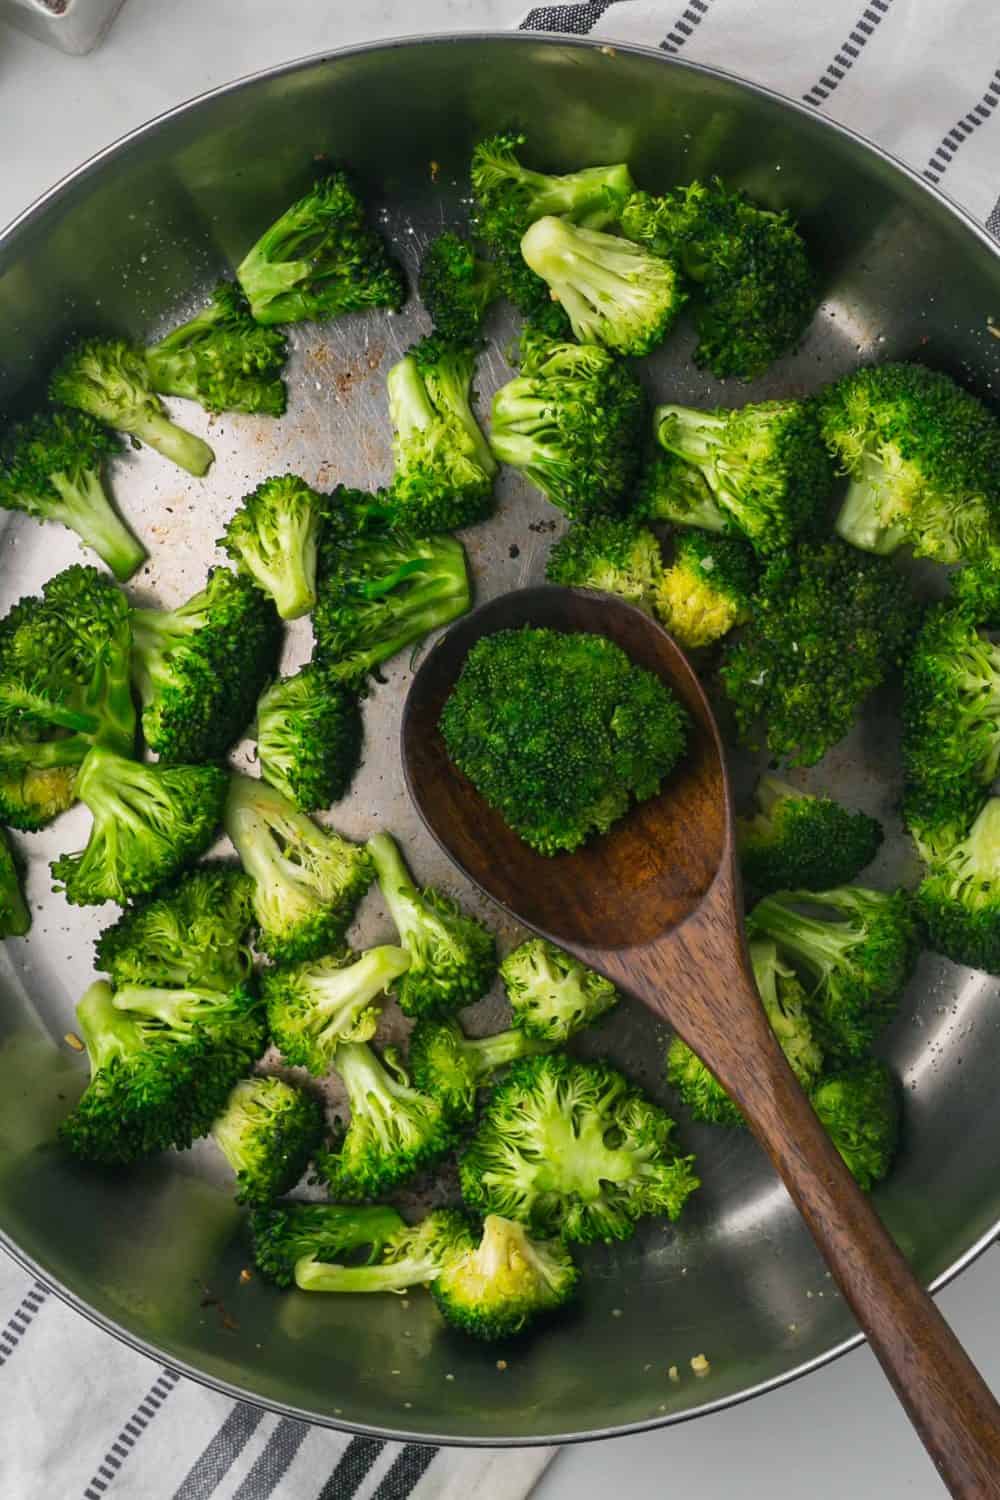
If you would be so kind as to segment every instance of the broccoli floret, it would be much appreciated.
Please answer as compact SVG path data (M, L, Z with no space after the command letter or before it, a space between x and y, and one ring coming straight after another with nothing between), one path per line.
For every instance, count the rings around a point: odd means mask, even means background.
M521 470L537 488L572 518L579 519L620 509L636 478L646 415L646 399L636 376L617 356L602 348L548 340L531 330L521 339L521 373L497 391L493 401L490 443L496 458Z
M563 1043L578 1031L598 1020L618 1003L620 995L611 981L589 969L578 960L544 939L537 937L525 940L504 959L499 970L513 1013L513 1025L529 1037L552 1043Z
M742 737L752 744L758 721L766 723L766 743L775 756L787 756L793 764L813 765L848 732L865 699L899 661L915 625L917 610L906 580L886 559L861 555L836 538L820 544L801 543L786 555L773 558L763 573L753 603L753 614L739 641L729 647L720 673Z
M492 933L479 921L465 914L453 900L431 888L418 889L412 881L395 843L389 835L381 832L369 839L367 846L382 895L410 962L397 987L398 1002L406 1015L419 1016L446 1013L477 1001L493 982L497 965L495 941Z
M560 1053L521 1060L494 1090L475 1134L459 1159L462 1196L475 1212L499 1214L528 1224L536 1234L561 1234L562 1239L584 1243L628 1239L641 1216L662 1213L675 1220L698 1182L691 1158L678 1155L673 1121L622 1076L604 1063L582 1064Z
M955 962L1000 974L1000 798L990 797L985 802L967 833L949 846L932 851L929 869L916 894L916 906L925 926L930 946Z
M396 1210L386 1206L350 1206L324 1203L289 1202L254 1210L250 1219L255 1265L265 1278L283 1288L294 1285L296 1265L301 1261L312 1266L318 1262L333 1263L350 1252L369 1248L368 1264L378 1260L388 1242L408 1227Z
M644 356L657 347L671 330L685 300L673 263L620 236L577 226L566 219L550 215L537 220L525 233L520 248L525 263L549 286L552 297L566 310L574 335L581 343L601 345L624 355Z
M50 866L55 887L64 891L67 901L75 905L99 905L109 900L123 904L128 899L150 893L203 854L216 835L226 797L227 775L220 767L189 765L163 767L134 761L96 744L81 763L76 782L76 794L92 813L93 823L86 849L78 853L58 857Z
M898 1146L900 1131L900 1104L897 1086L888 1068L876 1059L868 1060L822 1079L810 1096L813 1107L847 1166L863 1190L867 1191L888 1175Z
M823 1068L823 1054L813 1035L808 998L791 967L780 961L774 942L757 940L750 943L749 950L755 981L765 1014L788 1062L800 1084L807 1090L815 1084ZM745 1122L736 1104L697 1054L676 1035L669 1045L667 1056L667 1080L675 1088L695 1119L726 1126L743 1126Z
M104 459L121 448L116 436L84 412L54 411L41 414L13 428L0 455L0 507L21 511L40 521L59 522L76 533L85 545L92 548L121 582L129 579L144 562L148 554L110 502L101 478Z
M345 1266L310 1257L301 1259L295 1266L295 1283L301 1290L322 1292L357 1293L391 1292L403 1294L413 1286L431 1284L453 1256L465 1252L475 1241L464 1214L452 1209L436 1209L415 1225L400 1228L384 1243L376 1264Z
M258 945L277 961L294 962L319 957L336 949L374 874L368 852L301 813L275 787L242 775L232 776L224 816L225 827L246 871L254 881L253 908L260 929Z
M904 891L884 892L858 887L841 887L817 893L800 890L764 898L753 910L749 923L752 936L772 939L781 957L797 966L806 975L813 1025L824 1055L844 1062L862 1056L893 1015L919 952L919 935L911 898ZM814 914L829 909L829 917Z
M757 810L751 817L736 819L740 859L744 881L762 896L774 891L802 888L819 891L850 882L874 859L885 837L880 822L864 813L850 811L828 796L807 793L768 773L759 780L755 793Z
M204 475L214 460L213 450L202 440L171 421L153 387L150 372L143 354L121 340L102 341L94 339L82 342L67 355L51 379L49 390L52 400L76 408L146 444L197 478Z
M629 519L596 516L589 520L577 523L555 544L548 557L545 575L549 582L565 586L600 590L615 594L649 614L653 614L656 592L662 579L662 563L659 541L649 529Z
M700 341L694 359L720 378L757 376L798 341L812 317L816 303L816 287L805 244L788 213L767 211L715 178L707 183L694 182L657 198L643 192L634 193L620 213L624 235L675 261L695 285L694 314Z
M493 507L492 487L497 465L470 406L476 355L475 347L450 344L440 338L427 338L418 343L389 371L387 382L395 471L389 498L399 524L422 535L455 529L486 519Z
M405 288L400 269L389 259L382 239L368 226L364 207L344 172L337 170L319 180L312 189L294 203L263 233L235 272L257 323L268 325L333 317L378 306L398 311L405 299Z
M315 606L318 552L323 500L303 479L290 474L268 478L249 494L229 522L218 544L257 587L272 598L282 620L293 620L307 614Z
M286 408L287 393L281 375L287 356L287 341L279 330L263 327L251 316L246 301L237 287L224 281L215 288L207 307L145 351L153 388L160 394L194 399L211 413L238 411L281 416Z
M636 500L632 513L636 518L656 521L668 516L679 526L692 527L715 533L729 530L727 514L720 508L700 470L659 446L655 431L652 427L644 442L639 476L636 487Z
M243 986L224 996L217 991L128 989L114 996L109 984L100 981L90 986L77 1007L77 1022L90 1059L91 1079L78 1105L60 1127L60 1138L76 1156L103 1164L125 1164L173 1147L183 1149L209 1130L237 1080L248 1071L263 1048L265 1038L257 1001Z
M485 636L473 646L441 715L440 727L450 758L520 837L544 855L575 849L595 832L604 832L627 811L632 798L641 801L655 795L683 752L688 722L684 710L658 677L633 665L623 651L603 636L526 627Z
M287 1063L304 1067L319 1076L328 1073L337 1046L342 1042L366 1042L374 1035L382 1009L381 998L387 995L410 964L408 955L398 947L384 944L360 954L348 952L288 967L279 967L264 971L262 982L271 1036Z
M223 864L202 865L140 905L132 907L98 937L95 950L96 967L108 974L116 987L132 984L166 987L213 988L228 992L247 980L254 965L247 939L252 922L252 881L240 871Z
M475 1338L492 1341L511 1337L573 1299L581 1276L567 1248L556 1240L532 1240L523 1225L492 1213L485 1218L480 1244L450 1255L429 1289L445 1321Z
M819 402L821 433L851 482L835 525L839 534L856 547L886 555L907 542L915 554L949 564L986 555L1000 543L1000 422L981 402L946 375L915 364L893 363L857 370L827 389Z
M25 741L12 743L0 737L0 819L21 831L38 831L75 803L76 773L85 748L79 748L75 737L39 741L33 748ZM59 763L64 754L68 756L67 763Z
M257 703L256 732L261 776L305 812L327 808L347 793L361 759L362 723L357 694L349 688L326 681L316 667L308 665L292 676L279 679L261 695Z
M4 830L0 827L0 938L23 936L30 930L31 917L23 895L19 862Z
M687 531L677 538L672 565L663 572L654 600L655 612L664 625L684 648L692 649L711 646L738 625L751 619L757 572L753 553L745 543L734 537L718 536L702 531Z
M469 609L471 594L465 555L459 541L447 536L420 538L394 525L386 509L357 492L339 490L333 494L323 546L319 599L312 621L316 639L315 662L325 678L358 686L384 662Z
M336 1198L351 1202L381 1196L442 1158L453 1145L453 1125L441 1101L411 1088L408 1077L389 1052L381 1060L367 1044L351 1042L338 1045L333 1062L345 1085L351 1113L348 1126L339 1128L330 1151L319 1154L315 1165Z
M445 231L429 243L421 263L419 283L420 296L438 335L457 344L471 344L478 338L488 308L500 294L500 271L493 262L482 259L467 240L454 232Z
M990 561L965 566L951 573L949 580L951 598L962 607L976 624L995 628L1000 626L1000 566L997 558Z
M249 580L221 567L210 571L205 588L174 609L137 609L132 612L133 649L132 677L142 705L142 729L147 743L163 763L221 760L252 719L257 695L275 670L282 643L282 630L274 605Z
M325 1125L323 1106L309 1092L274 1077L255 1077L237 1083L210 1133L236 1175L236 1202L264 1206L297 1184L323 1137Z
M473 1039L466 1037L457 1019L442 1020L426 1017L418 1021L409 1039L409 1064L413 1079L418 1088L440 1100L455 1121L467 1122L473 1119L477 1092L497 1071L520 1058L552 1050L553 1042L532 1040L523 1030L511 1029L489 1036Z

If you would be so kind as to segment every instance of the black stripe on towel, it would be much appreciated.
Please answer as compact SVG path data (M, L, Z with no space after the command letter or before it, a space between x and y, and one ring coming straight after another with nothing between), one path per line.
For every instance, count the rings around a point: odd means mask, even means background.
M1000 99L1000 67L994 72L986 91L972 111L961 118L942 138L938 146L932 154L922 174L929 181L936 184L947 170L953 158L965 142L980 126L989 121Z
M18 1307L11 1316L0 1334L0 1368L10 1360L31 1323L49 1295L49 1289L36 1281L22 1299Z
M802 95L803 101L815 107L821 106L837 88L847 72L851 70L860 57L869 40L890 10L893 0L869 0L857 22L825 71L814 85Z
M85 1500L99 1500L113 1482L122 1466L181 1378L177 1372L164 1368L145 1396L117 1436L83 1493Z
M287 1418L279 1421L252 1467L235 1492L232 1500L267 1500L286 1473L310 1430L309 1424Z
M700 25L712 4L712 0L690 0L659 45L661 49L672 55L682 49L694 33L695 29Z
M324 1484L315 1500L352 1500L385 1447L384 1442L364 1437L358 1437L351 1440Z
M611 6L623 0L589 0L589 3L582 3L541 7L531 10L518 29L532 31L551 31L565 34L584 35L588 34Z
M240 1454L263 1419L263 1411L238 1401L175 1492L174 1500L208 1500Z
M435 1458L439 1449L413 1444L406 1444L380 1482L370 1500L406 1500Z

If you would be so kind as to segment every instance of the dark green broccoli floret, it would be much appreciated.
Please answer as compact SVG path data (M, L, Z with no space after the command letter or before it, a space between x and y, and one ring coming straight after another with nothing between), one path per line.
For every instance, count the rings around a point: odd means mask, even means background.
M465 914L453 900L430 888L417 889L391 836L381 832L370 838L367 845L382 895L410 962L397 987L399 1004L404 1013L413 1016L446 1013L477 1001L493 982L497 964L494 934L479 921Z
M81 763L76 782L76 794L92 813L93 823L86 848L79 853L61 856L51 863L52 879L72 905L98 905L110 900L123 904L128 899L150 893L204 853L215 836L222 818L228 779L221 767L190 765L163 767L134 761L96 744Z
M904 891L886 892L847 886L816 893L799 890L763 899L754 909L749 922L752 936L770 938L777 946L780 956L796 965L805 975L816 1037L827 1057L849 1060L861 1056L892 1017L919 952L919 935L911 898ZM816 915L827 909L829 916Z
M252 922L252 881L237 869L221 864L202 865L140 905L132 907L98 937L95 952L96 967L109 974L115 987L132 984L168 987L213 988L228 992L247 980L254 966L247 939Z
M963 608L975 623L993 628L1000 626L1000 558L995 557L990 561L968 565L952 572L948 580L952 599Z
M520 1058L551 1050L554 1043L532 1040L523 1030L511 1029L489 1036L471 1039L466 1036L457 1020L438 1020L429 1017L418 1020L409 1040L409 1064L416 1087L442 1101L451 1117L457 1121L471 1121L474 1115L477 1092L497 1071Z
M102 466L107 456L120 450L120 442L108 429L83 412L51 410L13 428L0 455L0 508L22 511L40 521L57 521L76 533L85 544L93 549L121 582L131 577L147 558L146 551L111 504L102 482Z
M298 1183L323 1136L325 1125L323 1105L308 1092L274 1077L256 1077L237 1082L222 1112L212 1124L211 1135L236 1174L236 1202L264 1206Z
M746 544L735 537L719 536L702 531L686 531L677 538L672 565L663 572L654 601L656 615L682 646L693 649L712 645L736 626L751 619L757 574L754 555Z
M692 1158L678 1155L673 1121L616 1071L602 1063L582 1064L560 1053L520 1060L493 1092L477 1130L460 1159L460 1180L464 1199L475 1212L500 1214L528 1224L536 1234L559 1234L566 1240L584 1243L628 1239L640 1217L651 1213L676 1219L697 1183Z
M359 1207L325 1203L289 1202L253 1211L251 1225L255 1264L262 1275L279 1286L288 1287L294 1285L296 1265L300 1262L311 1269L315 1263L334 1263L349 1253L369 1248L368 1264L378 1260L386 1244L408 1227L396 1210L386 1206Z
M312 620L316 642L315 663L327 679L360 686L368 674L406 647L421 641L431 630L448 623L470 608L470 584L464 551L456 539L446 536L422 538L394 526L386 509L368 496L341 489L332 495L322 552L319 600Z
M929 869L916 894L917 908L925 926L930 946L955 962L1000 974L1000 798L989 797L966 834L947 847L931 851Z
M877 1060L870 1059L821 1080L810 1096L813 1107L847 1166L863 1190L867 1191L888 1175L898 1146L900 1130L900 1104L897 1086L888 1068Z
M440 1160L453 1145L453 1126L442 1102L411 1087L407 1075L388 1052L381 1060L367 1044L350 1042L338 1045L333 1062L345 1085L351 1113L349 1124L337 1132L331 1150L317 1156L316 1167L336 1198L351 1202L382 1196L412 1176Z
M600 590L615 594L649 614L654 612L655 596L662 577L662 563L659 541L649 529L629 519L595 516L589 520L576 523L550 551L546 568L547 581L565 586Z
M475 1243L468 1221L461 1212L451 1209L435 1209L417 1224L400 1228L386 1240L373 1263L358 1265L335 1264L312 1256L299 1260L295 1266L295 1285L306 1291L341 1293L405 1292L412 1287L431 1283L454 1256L464 1252Z
M837 532L856 547L884 555L908 542L916 554L949 563L985 556L1000 543L1000 422L981 402L945 374L914 364L892 363L857 371L832 385L819 400L820 419L823 437L851 481L836 523Z
M493 401L490 443L496 458L521 470L538 489L572 518L583 518L620 509L634 482L638 468L646 410L645 393L631 369L612 353L599 347L552 341L530 329L521 340L521 373L497 391Z
M276 668L282 641L281 627L273 603L248 580L221 567L210 571L205 588L173 609L139 609L132 612L133 645L132 676L142 704L142 726L145 741L164 763L221 760L252 719L256 697Z
M368 226L364 207L345 174L338 169L318 181L312 189L290 206L263 234L241 262L236 273L256 322L268 325L312 319L324 319L379 306L398 311L405 299L405 288L399 268L388 258L382 239Z
M0 827L0 938L23 936L30 930L31 917L23 895L19 862L4 830Z
M384 944L359 955L351 951L288 967L276 967L263 972L262 987L267 1006L269 1028L275 1044L288 1064L305 1067L318 1076L329 1072L336 1047L342 1042L366 1042L374 1035L382 1009L381 1002L409 966L409 957L403 949Z
M442 713L440 727L450 758L520 837L544 855L574 849L596 832L604 832L627 811L632 798L642 801L656 794L684 750L687 720L684 710L658 677L633 665L623 651L603 636L526 627L485 636L474 645Z
M510 1337L573 1299L581 1276L567 1248L556 1240L532 1240L522 1224L492 1213L485 1218L480 1244L451 1254L430 1287L438 1309L449 1324L476 1338L493 1341Z
M675 261L695 285L694 312L700 341L694 358L720 378L757 376L801 338L816 306L816 287L805 244L788 213L767 211L715 178L707 183L694 182L657 198L641 191L632 196L621 212L621 228L628 237Z
M308 665L292 676L279 679L258 698L256 728L260 774L305 812L327 808L346 794L360 762L362 739L362 723L357 694L349 688L326 681L316 667Z
M200 403L209 412L239 411L281 416L286 408L286 390L281 374L287 355L287 341L280 331L262 326L251 315L243 295L233 283L222 282L215 288L207 307L145 351L153 388L160 394L189 398Z
M303 479L290 474L268 478L249 494L229 522L218 544L264 593L270 595L282 620L292 620L308 613L315 605L318 552L323 500Z
M93 339L82 342L68 354L52 376L49 393L54 401L82 410L98 420L145 443L196 477L204 476L215 457L208 444L171 421L153 387L149 368L142 353L121 340L103 341Z
M575 225L567 219L550 215L537 220L524 234L520 249L525 263L547 284L555 301L566 311L575 337L582 343L598 344L624 355L644 356L657 347L671 330L685 300L673 262L619 236Z
M541 937L526 939L504 959L499 971L513 1012L513 1024L529 1037L548 1042L561 1043L614 1008L621 997L612 982L588 968L577 959Z
M432 240L425 251L420 270L419 289L421 298L438 335L459 344L469 344L478 339L486 311L500 293L500 269L492 262L480 258L470 243L454 232L445 231Z
M765 721L767 746L777 756L788 756L793 764L812 765L849 730L865 699L898 661L915 625L916 609L906 580L887 560L859 554L837 538L818 544L801 543L786 555L773 558L762 575L754 601L752 618L738 642L729 648L720 673L742 737L752 743L758 721Z
M389 499L399 525L421 535L447 531L478 522L489 515L493 506L492 487L497 465L470 406L475 368L476 348L451 344L439 338L427 338L418 343L388 372L387 383L395 468Z
M224 816L226 830L248 875L254 880L253 907L260 930L258 942L263 951L278 961L295 962L317 957L337 949L374 872L367 852L327 827L319 826L271 785L242 775L232 776Z
M762 896L774 891L802 888L822 891L853 880L875 857L885 836L879 822L866 814L847 810L829 796L806 793L771 774L762 776L755 791L757 810L751 817L736 819L740 858L744 881Z

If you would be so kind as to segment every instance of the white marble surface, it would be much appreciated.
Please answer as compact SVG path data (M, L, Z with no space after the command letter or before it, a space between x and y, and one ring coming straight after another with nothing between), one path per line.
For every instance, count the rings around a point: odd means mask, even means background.
M413 32L500 28L515 25L528 8L528 0L429 0L418 7L395 0L360 6L332 0L170 0L129 0L104 47L87 59L68 58L0 25L0 223L5 223L85 157L167 107L243 73L315 51ZM699 1500L755 1500L934 1500L943 1493L867 1349L767 1398L679 1428L564 1450L537 1489L533 1500L596 1500L627 1493L629 1500L652 1500L665 1494L697 1494ZM1000 1257L992 1250L942 1295L942 1306L995 1388L1000 1389Z

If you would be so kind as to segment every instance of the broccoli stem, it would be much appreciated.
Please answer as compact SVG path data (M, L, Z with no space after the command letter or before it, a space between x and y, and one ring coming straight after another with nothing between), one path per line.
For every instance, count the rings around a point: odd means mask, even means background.
M407 938L419 932L422 927L419 892L411 879L395 841L387 833L377 833L368 840L367 847L371 855L380 889L400 938L401 947L407 948Z
M754 908L754 924L818 971L824 971L840 962L845 952L853 945L857 935L851 923L826 922L792 911L768 896Z
M311 1291L355 1293L386 1292L403 1293L413 1286L433 1280L441 1269L440 1259L422 1261L404 1260L386 1265L351 1267L319 1261L310 1255L297 1261L295 1268L295 1282L300 1289Z
M444 358L437 363L434 378L437 394L450 413L461 426L472 446L472 455L479 466L491 477L496 474L498 466L484 435L471 410L469 383L461 360Z
M159 1021L172 1030L184 1030L187 1024L187 1012L192 1005L197 1006L206 1002L212 1007L220 1003L220 992L190 988L170 988L150 985L126 984L115 991L114 1002L116 1009L137 1013Z
M214 460L214 453L207 443L173 423L163 412L157 412L146 407L131 414L127 430L165 457L196 477L203 477Z
M437 419L433 406L429 398L415 358L411 355L407 355L389 370L386 380L391 424L399 437L404 440L415 433L426 431Z
M462 1040L461 1052L470 1060L476 1077L486 1077L518 1059L551 1051L552 1043L542 1040L533 1040L520 1030L512 1028L483 1038Z
M879 555L888 555L896 551L906 539L905 527L883 514L882 501L893 492L882 464L875 455L865 452L859 469L852 473L843 502L835 522L835 530L847 542L859 549Z
M661 447L704 470L706 480L712 485L714 462L719 450L718 439L726 426L726 419L714 413L689 408L679 405L665 405L657 408L657 437Z
M396 1081L372 1050L364 1043L343 1042L337 1046L333 1057L334 1066L345 1084L352 1113L361 1113L384 1125L391 1124L393 1098L402 1098L413 1093L406 1085Z
M119 581L126 582L149 556L145 549L111 505L97 470L85 470L76 481L61 472L50 475L52 487L57 491L61 503L48 507L47 515L74 531L108 566Z
M112 986L104 981L97 981L88 988L76 1007L77 1023L90 1060L92 1078L115 1059L126 1061L142 1049L142 1041L139 1026L133 1018L115 1007Z
M773 774L764 774L759 780L755 795L762 816L769 817L777 804L787 798L799 799L806 794Z

